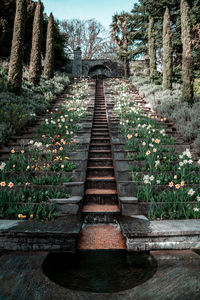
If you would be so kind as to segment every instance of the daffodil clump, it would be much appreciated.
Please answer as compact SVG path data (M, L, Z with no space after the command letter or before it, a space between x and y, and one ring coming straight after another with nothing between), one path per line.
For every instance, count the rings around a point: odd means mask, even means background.
M200 161L194 161L190 149L187 149L181 154L176 153L176 139L166 132L165 118L160 118L145 111L141 108L142 104L135 102L132 93L132 84L115 80L114 83L115 101L114 112L120 119L120 133L126 137L126 143L125 148L127 151L127 158L134 160L133 166L129 170L132 171L133 182L137 182L137 196L140 202L150 202L153 204L149 216L152 218L200 218Z
M70 152L79 148L79 143L76 139L75 134L80 128L79 122L86 116L87 104L87 97L89 89L88 80L82 80L75 83L71 92L62 103L54 111L46 110L46 117L39 127L34 137L29 141L27 146L22 146L20 150L15 148L11 149L10 157L8 161L0 162L0 218L10 217L29 218L52 218L54 215L54 207L48 203L51 198L65 198L70 197L66 193L60 186L64 183L68 182L72 180L71 172L76 168L76 164L70 159ZM39 193L39 198L36 194Z

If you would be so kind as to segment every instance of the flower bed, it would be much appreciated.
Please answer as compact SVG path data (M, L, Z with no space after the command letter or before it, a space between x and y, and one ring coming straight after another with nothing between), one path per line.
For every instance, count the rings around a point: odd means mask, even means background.
M62 184L70 182L73 177L72 171L76 169L76 164L70 158L70 152L78 148L78 143L73 137L76 132L80 130L78 124L86 117L87 103L86 98L88 94L88 83L85 79L75 83L70 93L67 98L63 100L62 104L57 107L53 111L47 110L45 119L40 125L35 134L25 147L12 147L9 160L0 162L0 218L30 218L35 218L50 219L55 217L54 206L50 204L49 200L59 198L68 198L69 196Z
M69 79L67 75L63 73L56 73L53 79L47 80L43 76L39 86L35 86L23 78L22 92L20 96L17 96L12 92L7 84L7 70L0 68L1 72L0 73L0 145L6 140L8 136L18 133L26 126L31 125L37 120L37 115L43 114L50 105L57 95L61 94L66 87L69 83Z
M199 191L200 185L200 160L196 161L193 159L191 151L187 148L183 153L179 154L174 151L176 147L177 141L176 137L166 133L166 118L160 119L159 123L154 115L153 116L142 109L141 104L136 102L132 94L132 84L114 80L115 103L114 111L120 120L119 132L126 137L125 149L128 150L126 158L133 159L131 168L133 181L137 183L137 197L140 202L146 202L151 203L149 213L149 217L153 219L199 218L200 216L200 195Z
M195 146L198 152L200 148L200 121L199 117L200 105L198 85L199 84L196 78L194 88L195 98L195 102L192 107L186 102L182 102L182 86L179 84L173 84L172 90L162 91L162 85L156 85L151 83L149 77L134 76L130 78L131 81L138 90L141 96L145 96L151 104L152 108L156 110L156 112L160 114L176 124L176 126L181 134L189 141L194 141Z

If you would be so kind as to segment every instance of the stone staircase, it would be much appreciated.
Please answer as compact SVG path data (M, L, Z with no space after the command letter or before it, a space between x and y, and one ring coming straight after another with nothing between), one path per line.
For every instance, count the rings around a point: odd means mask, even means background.
M100 235L102 225L105 229L106 223L109 231L114 229L112 226L117 224L117 218L120 214L120 209L118 199L116 180L115 178L109 130L108 125L108 120L105 101L103 82L103 80L97 80L95 99L95 103L90 147L89 148L89 157L86 177L85 192L82 209L83 221L86 227L94 225L99 226L99 231L94 230L95 236L98 231ZM80 241L79 248L84 249L84 245ZM121 238L120 242L122 245L123 237L120 233ZM85 236L82 240L88 240ZM91 237L91 231L90 233L89 240ZM113 238L117 235L114 233ZM92 242L90 239L90 245L91 246ZM87 234L87 230L85 230L85 234ZM84 229L81 233L84 234Z

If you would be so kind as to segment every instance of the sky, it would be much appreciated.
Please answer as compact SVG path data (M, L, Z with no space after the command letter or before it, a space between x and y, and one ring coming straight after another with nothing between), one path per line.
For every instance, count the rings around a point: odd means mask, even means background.
M54 15L54 17L60 20L67 19L71 19L76 18L85 20L94 18L100 22L108 30L110 25L112 20L112 16L116 13L120 13L122 11L126 11L130 12L133 7L133 4L137 2L137 0L43 0L45 8L45 12L49 15L51 11Z

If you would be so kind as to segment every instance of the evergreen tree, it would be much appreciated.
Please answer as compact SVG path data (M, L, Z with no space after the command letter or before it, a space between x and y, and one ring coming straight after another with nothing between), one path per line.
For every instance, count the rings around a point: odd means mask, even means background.
M182 97L183 101L188 101L186 102L192 103L193 101L193 72L192 51L192 46L191 31L190 10L189 6L186 0L181 0L181 34L183 47L182 60L182 81L183 85L182 92Z
M118 49L118 54L119 58L123 61L124 67L124 77L127 78L128 74L128 60L129 52L128 54L129 34L129 24L131 17L130 13L123 12L120 14L115 14L112 18L111 31L111 35Z
M149 17L149 21L148 38L149 55L150 65L150 76L151 80L154 80L156 76L157 69L156 68L156 48L155 44L154 29L154 18L150 16Z
M16 12L14 24L13 36L9 68L8 81L11 86L12 86L15 93L18 94L20 93L22 81L23 65L24 42L25 25L26 7L26 0L17 0L16 7Z
M52 12L49 17L47 32L46 47L45 65L44 72L46 77L49 79L53 78L54 74L54 37L54 20Z
M5 57L9 57L11 52L12 40L14 23L16 8L16 1L14 0L0 0L0 56ZM25 28L24 47L24 61L27 62L29 61L30 57L31 46L32 32L33 21L35 8L35 3L31 0L26 0L27 4L27 11Z
M170 89L172 88L172 71L173 73L172 66L172 47L171 38L170 19L170 13L169 8L166 8L165 15L164 13L163 32L163 83L162 81L163 90Z
M42 28L43 10L43 6L40 0L38 0L37 6L36 7L33 25L32 42L31 56L30 58L29 77L30 81L35 85L39 85L40 79L42 72L41 56L42 38Z
M131 22L129 22L130 32L130 41L133 45L132 49L130 51L130 55L132 59L135 59L141 56L146 56L148 53L148 16L146 13L144 5L140 4L135 4L134 7L131 12L132 13L131 18Z

